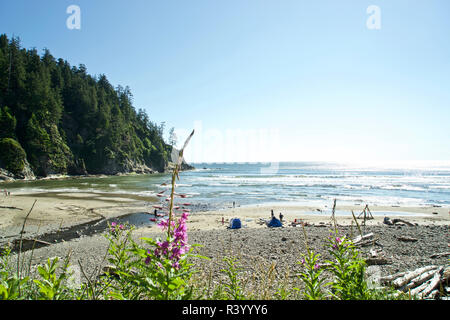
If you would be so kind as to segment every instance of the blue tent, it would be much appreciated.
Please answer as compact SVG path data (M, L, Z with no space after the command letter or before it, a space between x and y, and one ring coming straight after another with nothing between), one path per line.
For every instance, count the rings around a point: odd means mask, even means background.
M269 221L270 222L266 225L269 227L282 227L282 224L280 220L274 217Z
M229 228L232 229L237 229L241 228L241 220L238 218L232 218L230 221Z

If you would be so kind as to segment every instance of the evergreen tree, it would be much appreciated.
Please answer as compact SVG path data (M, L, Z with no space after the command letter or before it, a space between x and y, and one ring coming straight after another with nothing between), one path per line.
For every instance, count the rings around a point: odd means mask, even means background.
M0 35L0 139L14 139L14 143L8 140L8 150L21 148L26 156L34 172L43 176L53 173L107 173L126 172L132 170L129 163L142 164L161 172L167 165L170 147L163 141L164 123L158 125L152 122L146 112L141 108L137 113L133 105L133 97L129 87L118 86L114 88L103 74L96 77L88 75L86 65L72 66L63 59L55 59L47 48L40 57L36 49L22 50L19 38L8 39L6 35Z

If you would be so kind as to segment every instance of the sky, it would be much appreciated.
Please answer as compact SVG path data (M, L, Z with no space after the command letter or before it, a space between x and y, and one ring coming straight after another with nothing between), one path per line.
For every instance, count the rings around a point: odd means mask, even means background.
M262 0L195 0L191 1L135 0L126 1L52 0L39 1L15 0L0 2L0 33L21 38L21 46L27 49L35 48L41 53L47 47L55 58L64 58L72 65L84 64L91 75L105 74L113 85L129 86L134 96L134 108L145 109L154 123L165 122L167 130L174 126L179 147L193 128L196 132L184 154L189 162L261 162L294 161L394 162L430 160L450 162L450 2L446 0L413 1L403 0L342 0L338 1ZM79 17L67 10L70 5L79 6ZM80 28L68 28L68 21L74 25Z

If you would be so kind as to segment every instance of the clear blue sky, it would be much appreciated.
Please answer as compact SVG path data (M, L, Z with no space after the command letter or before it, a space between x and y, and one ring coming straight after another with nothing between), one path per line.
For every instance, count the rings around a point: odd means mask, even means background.
M404 160L450 160L450 1L362 0L357 1L219 0L172 1L154 0L127 1L49 0L43 1L15 0L0 2L0 32L20 37L24 48L49 49L54 56L68 60L72 65L85 64L90 74L105 74L113 85L130 86L134 97L134 107L146 109L153 121L166 123L168 127L175 127L181 141L188 130L196 127L197 131L186 157L196 161L243 161L322 160L326 161L361 160L387 161ZM67 7L73 4L81 8L81 30L71 30L66 27ZM371 15L365 11L371 4L380 7L381 28L376 30L367 29L366 22Z

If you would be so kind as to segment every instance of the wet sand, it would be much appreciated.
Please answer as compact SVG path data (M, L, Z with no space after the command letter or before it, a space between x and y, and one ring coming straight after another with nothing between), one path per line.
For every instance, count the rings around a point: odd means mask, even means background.
M106 219L138 212L144 212L150 210L149 204L158 200L153 197L141 197L134 195L125 195L94 193L37 193L30 195L14 195L8 196L0 195L0 239L6 237L10 237L15 234L19 234L26 217L33 206L33 208L26 222L26 231L29 233L44 233L81 224L100 219Z
M40 193L29 195L22 195L0 196L0 237L20 232L24 220L35 200L37 200L26 224L28 230L33 229L45 232L63 227L68 227L96 220L100 218L107 219L140 212L153 212L152 205L158 203L159 198L130 195L82 192L84 193ZM190 216L188 222L189 229L193 231L223 229L227 227L229 220L236 217L241 219L244 228L265 228L266 226L263 222L269 220L273 209L277 219L281 211L285 227L296 219L311 224L326 224L331 222L331 204L320 207L289 205L260 205L244 206L219 210L193 212ZM450 225L449 207L405 207L383 206L369 206L373 219L365 221L367 225L373 225L382 224L385 216L392 219L400 218L414 224L423 225ZM355 224L351 213L352 209L359 223L363 222L363 205L344 206L336 205L336 217L340 224L345 225ZM157 229L156 226L143 228Z

